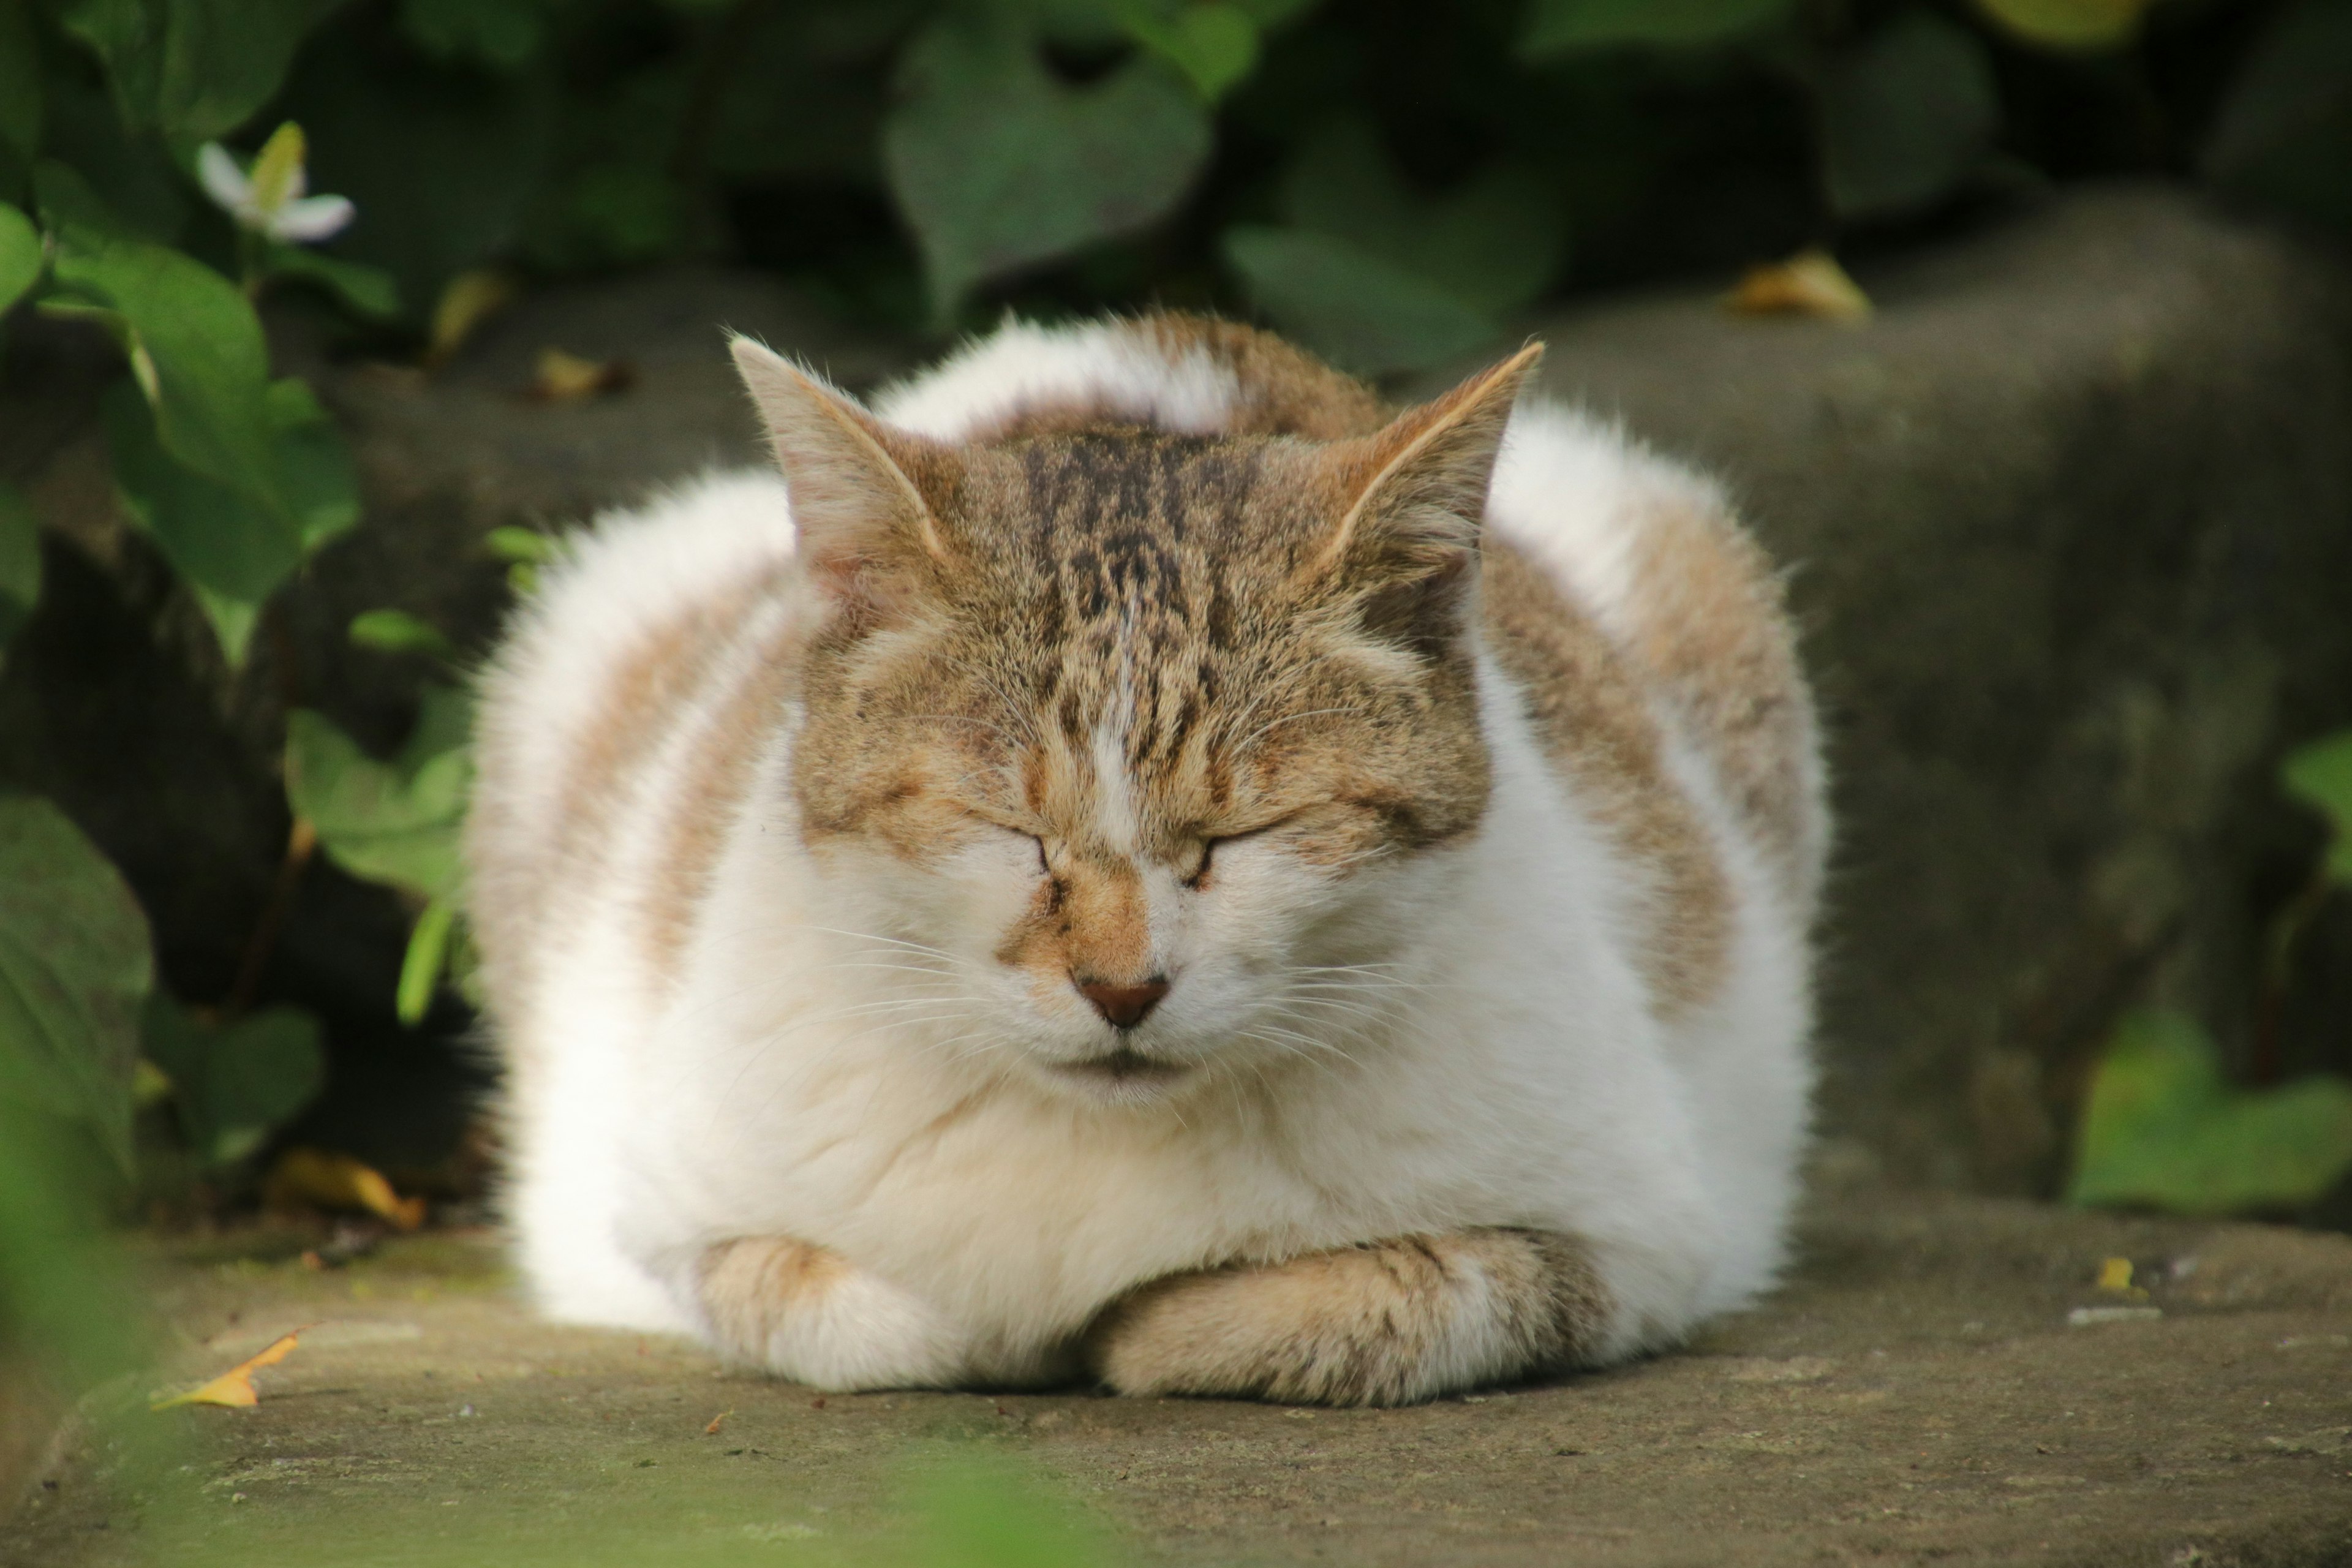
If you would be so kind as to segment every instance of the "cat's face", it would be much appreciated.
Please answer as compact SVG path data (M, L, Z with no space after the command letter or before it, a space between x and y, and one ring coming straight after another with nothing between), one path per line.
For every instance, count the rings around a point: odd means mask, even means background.
M1483 816L1490 782L1466 626L1475 600L1476 509L1519 367L1503 386L1478 383L1370 437L1344 443L1091 432L953 449L918 441L799 386L765 397L828 622L807 652L793 776L803 837L841 902L840 927L867 938L916 1016L952 1016L968 1048L1082 1098L1151 1100L1208 1079L1214 1066L1315 1054L1377 1020L1381 966L1410 941L1427 885Z

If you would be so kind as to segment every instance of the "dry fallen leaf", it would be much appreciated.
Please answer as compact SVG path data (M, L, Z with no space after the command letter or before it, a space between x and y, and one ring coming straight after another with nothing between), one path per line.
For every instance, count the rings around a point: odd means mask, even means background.
M2103 1260L2096 1283L2098 1289L2125 1293L2132 1289L2133 1265L2127 1258L2111 1257Z
M551 346L541 350L535 377L528 395L535 400L550 402L577 402L624 387L631 381L633 373L624 362L590 360Z
M383 1174L350 1155L296 1146L281 1155L264 1184L264 1201L275 1208L306 1204L330 1209L363 1210L376 1215L401 1231L415 1231L425 1218L425 1203L422 1197L400 1198Z
M1815 247L1780 262L1749 268L1724 302L1732 311L1746 314L1796 314L1852 322L1868 318L1873 309L1870 300L1829 253Z
M735 1412L728 1410L713 1417L704 1429L704 1435L714 1436L719 1434L724 1421Z
M301 1329L283 1335L257 1354L209 1382L191 1391L152 1403L151 1409L158 1411L177 1406L201 1404L226 1406L253 1406L260 1400L250 1376L255 1371L278 1363L297 1347Z
M459 273L445 286L434 308L425 360L427 366L446 363L480 325L509 303L520 290L511 276L493 268L477 268Z

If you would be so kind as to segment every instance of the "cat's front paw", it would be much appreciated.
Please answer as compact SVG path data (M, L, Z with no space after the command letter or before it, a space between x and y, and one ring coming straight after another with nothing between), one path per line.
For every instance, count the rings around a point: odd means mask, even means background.
M832 1251L787 1237L750 1237L716 1245L703 1254L696 1279L701 1315L712 1344L730 1359L814 1387L831 1390L952 1386L971 1375L964 1337L929 1304Z
M1263 1265L1244 1265L1155 1280L1112 1305L1088 1331L1087 1363L1108 1384L1121 1394L1218 1395L1333 1405L1401 1405L1574 1363L1599 1342L1610 1312L1609 1299L1578 1239L1555 1233L1492 1228L1392 1239Z

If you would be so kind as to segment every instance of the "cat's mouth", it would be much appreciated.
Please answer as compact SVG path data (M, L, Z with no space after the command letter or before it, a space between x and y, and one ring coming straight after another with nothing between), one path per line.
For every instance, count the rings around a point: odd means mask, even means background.
M1164 1060L1123 1047L1110 1052L1085 1059L1055 1063L1055 1069L1066 1076L1096 1084L1126 1087L1165 1084L1181 1078L1192 1070L1190 1065Z

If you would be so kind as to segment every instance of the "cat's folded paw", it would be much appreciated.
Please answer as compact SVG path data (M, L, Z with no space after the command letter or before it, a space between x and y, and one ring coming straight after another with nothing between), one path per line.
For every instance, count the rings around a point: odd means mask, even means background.
M1087 1364L1108 1385L1121 1394L1218 1395L1333 1405L1401 1405L1570 1362L1591 1342L1606 1311L1606 1298L1573 1238L1543 1233L1496 1229L1394 1239L1285 1260L1171 1277L1143 1286L1108 1309L1087 1333Z
M750 1237L717 1245L704 1253L698 1276L702 1319L713 1345L730 1359L814 1387L834 1390L952 1386L971 1375L963 1336L932 1306L829 1249L786 1237Z

